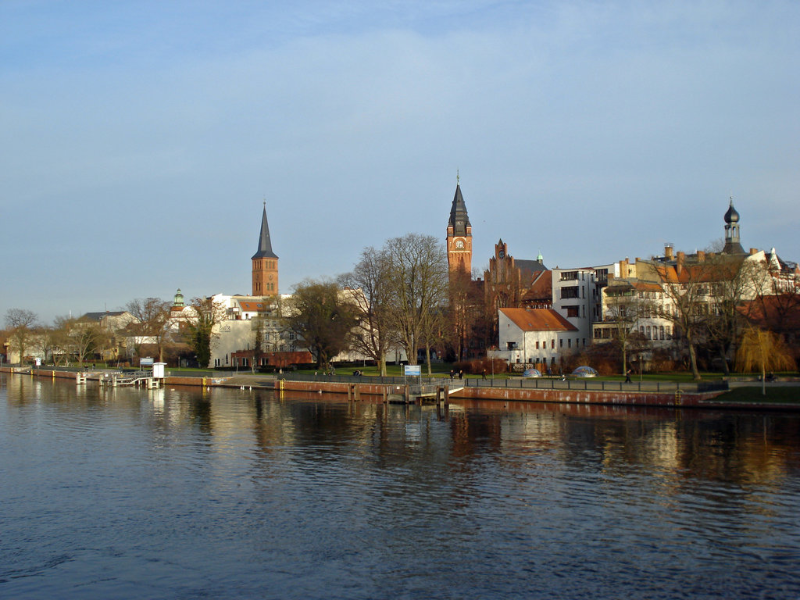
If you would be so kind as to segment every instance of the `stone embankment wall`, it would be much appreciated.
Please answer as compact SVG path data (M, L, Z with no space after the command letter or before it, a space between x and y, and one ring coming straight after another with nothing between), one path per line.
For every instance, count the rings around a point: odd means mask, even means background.
M696 393L559 390L529 389L514 389L487 387L466 387L449 396L454 400L555 403L585 405L668 407L760 408L773 408L790 409L794 406L738 403L726 403L722 392ZM404 394L404 386L368 383L369 378L364 378L364 383L346 383L338 382L277 380L271 377L185 377L167 376L164 381L164 385L173 385L199 387L245 387L280 390L302 393L329 393L345 395L350 399L384 399L391 395ZM67 371L36 369L32 371L28 368L0 367L0 372L19 373L23 376L35 376L43 378L76 380L79 373ZM84 374L89 381L103 379L103 372L89 372Z

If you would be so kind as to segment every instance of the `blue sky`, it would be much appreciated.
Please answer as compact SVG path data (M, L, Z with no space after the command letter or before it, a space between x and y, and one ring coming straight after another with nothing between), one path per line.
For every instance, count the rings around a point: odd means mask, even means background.
M665 242L690 252L721 239L729 195L740 213L743 246L777 250L784 259L800 261L800 2L578 2L452 1L405 2L3 1L0 5L0 317L11 307L31 308L47 323L57 315L120 308L134 298L157 296L169 300L179 287L186 296L250 292L250 258L257 248L262 202L266 200L274 251L280 256L281 293L301 280L350 271L363 248L413 231L443 238L458 173L473 227L474 266L483 270L501 236L515 258L533 258L541 251L549 267L587 266L661 253Z

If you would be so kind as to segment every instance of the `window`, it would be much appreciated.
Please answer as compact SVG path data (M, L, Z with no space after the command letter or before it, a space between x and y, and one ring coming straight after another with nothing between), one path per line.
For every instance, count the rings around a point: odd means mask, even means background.
M555 339L551 339L551 349L554 349L555 347Z
M665 340L665 330L664 326L660 326L660 332L659 330L660 340Z
M651 328L648 324L648 326L646 326L646 337L648 340L651 339Z
M565 306L564 308L566 309L568 318L575 318L579 317L579 310L578 306Z
M571 348L572 346L571 342L572 342L571 338L569 339L568 340L568 348Z
M563 338L562 338L560 339L559 340L559 348L563 348Z
M539 341L536 341L536 345L535 346L538 351L539 348L539 343L540 345Z
M561 281L565 281L578 280L578 272L576 271L565 271L561 273L560 279Z
M576 286L572 287L565 287L561 288L561 299L579 298L579 288Z

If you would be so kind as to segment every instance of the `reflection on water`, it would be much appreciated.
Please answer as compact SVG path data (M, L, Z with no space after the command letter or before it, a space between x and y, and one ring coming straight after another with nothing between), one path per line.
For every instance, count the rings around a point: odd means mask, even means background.
M0 597L150 598L233 597L371 598L382 597L470 598L476 597L797 598L800 594L800 528L797 517L800 481L800 419L795 415L509 403L468 403L448 409L346 402L344 398L308 394L281 398L263 391L172 389L160 390L110 389L0 374Z

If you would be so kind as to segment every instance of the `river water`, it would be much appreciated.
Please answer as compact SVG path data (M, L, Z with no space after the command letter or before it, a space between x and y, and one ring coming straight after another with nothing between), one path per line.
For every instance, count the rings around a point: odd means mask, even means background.
M0 375L0 598L727 598L800 598L800 415L787 413L718 412L510 403L454 404L446 411L430 407L346 403L346 398L320 395L279 396L263 391L181 388L147 391Z

